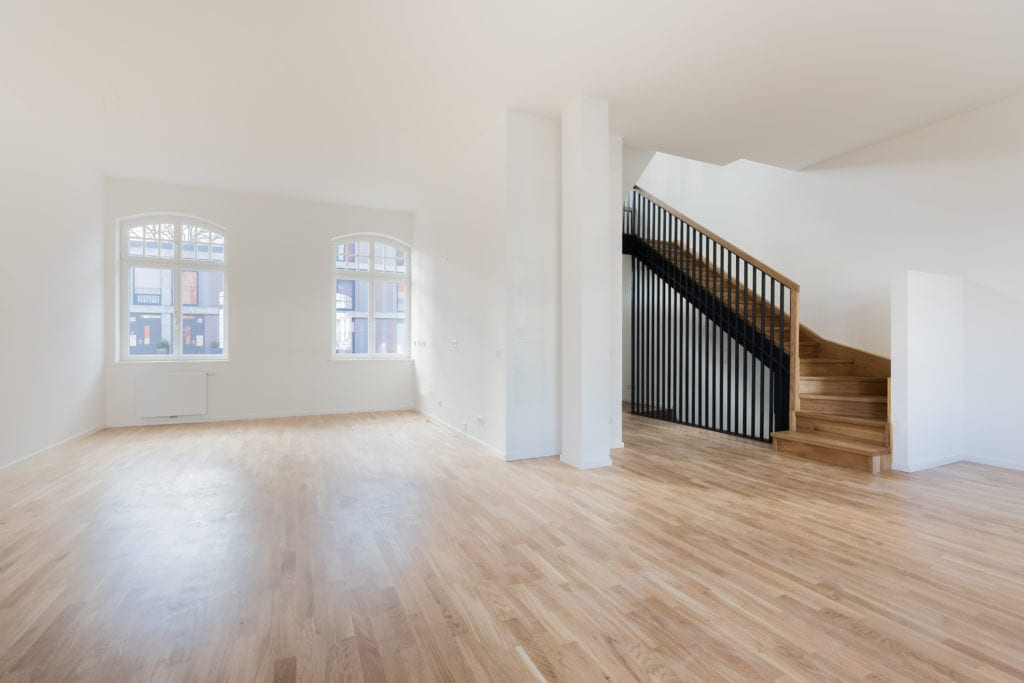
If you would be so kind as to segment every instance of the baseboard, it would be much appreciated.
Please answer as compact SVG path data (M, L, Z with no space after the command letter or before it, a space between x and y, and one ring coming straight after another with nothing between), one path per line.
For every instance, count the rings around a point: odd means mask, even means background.
M420 408L414 408L414 410L428 419L450 431L455 435L463 437L484 449L491 455L506 460L506 454L500 450L463 430L454 426L442 419Z
M983 465L1008 469L1022 471L1024 471L1024 463L993 458L979 457L970 457L965 459L966 461Z
M950 457L932 460L917 464L913 468L907 469L901 469L893 466L894 470L913 473L936 467L952 464L959 462L967 462L989 466L1020 471L1024 471L1024 463L993 458L966 456L954 456Z
M84 431L68 437L50 445L21 457L13 461L0 466L0 471L41 455L79 439L89 436L105 429L105 426L99 426L88 429Z
M538 451L526 451L515 453L506 453L505 460L510 462L515 461L548 457L556 457L560 454L549 449Z
M408 403L396 406L362 407L355 409L344 409L340 410L279 412L240 414L221 416L198 415L172 418L134 419L108 422L106 427L111 428L183 424L224 422L246 420L257 420L296 417L305 417L350 414L413 411L414 407Z
M594 461L588 461L577 465L573 463L564 461L567 464L578 469L584 470L595 469L605 467L613 466L613 462L610 457L606 459Z
M615 450L624 448L625 446L624 442L621 442L621 441L616 444L611 445L611 450Z
M914 467L903 468L893 465L892 470L910 473L919 472L924 470L964 461L966 458L962 456L949 456L947 457L930 460L920 463L915 463Z

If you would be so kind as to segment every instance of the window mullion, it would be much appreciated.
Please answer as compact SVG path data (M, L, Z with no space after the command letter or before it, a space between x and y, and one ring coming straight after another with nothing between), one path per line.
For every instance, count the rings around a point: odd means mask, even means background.
M172 285L175 316L175 322L172 342L173 356L177 361L183 359L182 338L182 314L181 300L182 290L182 267L179 265L172 270Z
M371 256L370 261L370 276L367 278L368 282L368 310L367 314L368 326L368 356L372 357L376 355L376 344L375 305L375 291L373 274L374 262L374 243L371 242L370 252Z

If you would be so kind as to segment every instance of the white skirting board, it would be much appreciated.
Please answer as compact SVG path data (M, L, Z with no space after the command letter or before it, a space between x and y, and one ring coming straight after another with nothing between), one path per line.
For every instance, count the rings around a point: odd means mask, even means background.
M203 372L156 372L137 376L135 383L135 395L136 417L144 418L173 417L203 415L207 413L207 374Z

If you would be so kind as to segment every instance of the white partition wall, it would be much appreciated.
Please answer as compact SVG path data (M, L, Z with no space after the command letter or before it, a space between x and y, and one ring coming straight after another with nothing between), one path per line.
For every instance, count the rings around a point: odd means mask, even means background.
M564 108L562 118L562 189L563 214L562 237L562 461L577 467L586 468L610 465L611 317L609 219L609 135L607 102L580 96Z
M894 281L892 303L893 469L910 472L962 460L967 456L965 440L965 351L964 281L961 277L911 271Z
M559 245L561 225L561 133L558 121L517 112L507 112L506 232L508 285L507 322L507 460L557 455L560 450L559 378L560 374L559 335Z

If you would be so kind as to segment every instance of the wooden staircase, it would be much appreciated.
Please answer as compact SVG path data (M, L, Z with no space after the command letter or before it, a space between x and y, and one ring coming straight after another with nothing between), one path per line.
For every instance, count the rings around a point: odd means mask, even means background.
M890 360L824 340L805 327L801 329L798 400L790 430L771 434L776 451L828 463L876 473L891 469L891 437L889 399Z
M772 343L781 345L786 353L790 352L791 315L782 311L779 306L760 297L733 273L702 261L683 245L676 242L658 241L650 243L656 252L706 290L713 299L722 303L749 324L753 325Z
M875 473L891 469L890 360L826 340L799 323L799 285L639 188L634 188L631 205L624 214L623 252L634 257L634 273L639 264L646 274L634 279L634 354L640 344L640 358L634 365L634 382L654 380L654 391L635 391L631 403L634 414L772 441L777 452ZM761 401L766 385L747 395L747 363L742 362L744 399L740 395L738 359L747 353L771 373L773 387L784 390L772 396L768 419L775 430L765 429L764 404L757 422L749 422L743 400ZM663 313L666 300L670 312L682 310L658 286L659 281L677 293L719 330L695 338L683 336L694 327ZM734 362L733 375L718 368L718 387L726 386L726 401L711 393L709 421L706 388L688 391L687 382L714 380L714 370L694 371L685 360L708 363L708 346L712 365ZM646 313L637 318L637 286L658 305L653 319ZM692 345L682 355L669 352L667 364L664 349L683 343ZM660 344L644 347L650 332L664 335ZM668 372L668 391L659 375ZM653 357L653 369L642 366ZM729 413L730 399L736 408Z

